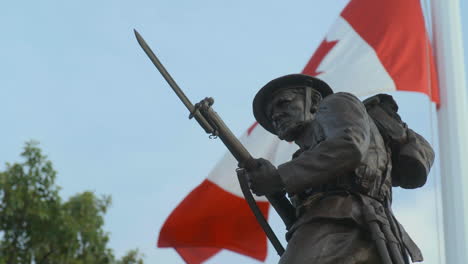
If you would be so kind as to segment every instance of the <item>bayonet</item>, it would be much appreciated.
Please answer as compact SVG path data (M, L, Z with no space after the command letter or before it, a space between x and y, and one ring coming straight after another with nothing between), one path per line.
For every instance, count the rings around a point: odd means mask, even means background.
M179 98L193 116L197 120L200 125L205 131L207 133L213 133L214 131L213 129L204 117L198 112L194 112L194 106L183 92L175 81L165 68L140 34L134 28L134 32L137 40L141 47L156 67Z

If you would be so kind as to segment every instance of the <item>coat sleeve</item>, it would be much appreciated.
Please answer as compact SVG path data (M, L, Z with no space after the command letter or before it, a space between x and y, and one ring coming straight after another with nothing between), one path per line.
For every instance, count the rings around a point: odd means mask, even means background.
M367 150L370 140L370 119L364 106L360 100L354 96L348 93L336 93L325 98L320 105L314 122L318 122L322 130L324 137L323 141L302 153L296 158L279 166L278 171L285 185L286 191L291 194L297 194L309 188L315 187L330 182L340 175L350 175L353 170L358 167Z

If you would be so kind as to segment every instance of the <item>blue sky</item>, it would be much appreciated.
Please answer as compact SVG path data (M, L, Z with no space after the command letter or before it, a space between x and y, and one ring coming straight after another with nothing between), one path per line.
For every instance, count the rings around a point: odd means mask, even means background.
M65 197L87 190L112 195L113 204L106 217L105 229L111 233L110 245L119 256L129 249L138 247L145 255L148 263L183 263L172 249L156 249L155 245L159 229L167 216L189 191L200 183L225 151L220 141L209 140L195 122L189 121L187 112L139 47L133 35L133 28L137 28L193 102L208 96L215 97L215 109L238 136L254 121L251 111L251 101L258 88L271 79L281 75L301 71L303 67L347 1L237 1L233 2L209 1L88 1L46 1L12 1L0 3L0 30L2 37L0 44L0 121L3 125L0 140L0 163L16 161L26 140L37 139L58 170L58 184L63 187L61 194ZM430 122L419 117L429 115L429 106L419 95L398 95L403 115L416 130L430 137ZM397 191L396 195L412 200L417 208L426 208L422 215L429 217L428 228L433 230L437 219L433 209L436 180L431 180L426 187L415 192ZM410 207L397 197L395 208L408 225L413 226ZM210 263L258 263L245 258L225 253ZM467 3L460 0L466 51L468 31ZM277 219L272 219L279 234L283 231ZM433 231L428 237L419 240L434 240L438 235ZM425 248L431 255L435 245L429 243ZM277 257L272 254L267 263L276 263ZM415 108L412 99L420 103Z

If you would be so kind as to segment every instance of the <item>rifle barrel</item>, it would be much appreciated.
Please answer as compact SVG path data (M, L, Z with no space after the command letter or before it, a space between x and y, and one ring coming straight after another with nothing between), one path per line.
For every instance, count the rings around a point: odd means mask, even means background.
M139 33L134 28L134 32L138 42L147 55L180 99L206 132L213 135L218 135L224 144L239 163L243 164L244 168L253 168L257 166L255 160L248 151L241 143L215 111L210 107L212 103L208 105L203 104L199 109L195 109L195 107L186 96L153 52ZM239 184L248 204L268 238L280 256L285 252L283 247L258 207L254 198L249 188L247 180L244 175L238 174ZM267 198L273 206L278 212L288 228L294 220L294 216L291 214L291 210L284 211L283 206L292 207L287 198L283 196L282 199L273 199L267 196Z

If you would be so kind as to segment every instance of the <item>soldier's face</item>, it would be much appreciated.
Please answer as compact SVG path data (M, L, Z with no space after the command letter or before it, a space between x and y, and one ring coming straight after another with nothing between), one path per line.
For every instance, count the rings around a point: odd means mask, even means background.
M289 141L293 141L301 134L306 123L314 118L310 111L305 111L305 105L304 96L300 93L291 89L287 89L282 91L281 91L274 95L267 108L272 124L279 138Z

